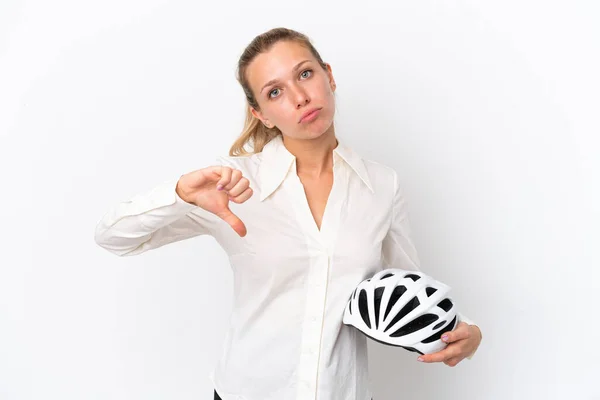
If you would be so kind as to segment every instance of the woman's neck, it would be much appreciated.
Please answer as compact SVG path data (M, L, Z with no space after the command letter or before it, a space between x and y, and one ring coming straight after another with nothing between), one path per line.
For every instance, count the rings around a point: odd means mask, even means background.
M314 139L305 140L301 140L285 138L284 143L289 152L293 154L296 158L296 171L298 176L304 176L317 179L324 175L332 173L333 169L333 151L338 144L337 140L333 131L331 130Z

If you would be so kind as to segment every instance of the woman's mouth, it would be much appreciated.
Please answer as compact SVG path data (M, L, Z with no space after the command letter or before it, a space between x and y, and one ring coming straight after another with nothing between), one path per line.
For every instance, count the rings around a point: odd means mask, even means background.
M300 121L300 123L305 123L310 122L317 118L320 113L321 109L317 109L303 117Z

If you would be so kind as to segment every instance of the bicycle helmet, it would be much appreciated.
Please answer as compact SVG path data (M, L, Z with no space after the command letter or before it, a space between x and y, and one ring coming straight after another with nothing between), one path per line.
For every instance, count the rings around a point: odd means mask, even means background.
M440 339L442 334L455 328L457 324L457 310L452 300L448 295L450 287L420 272L391 268L378 272L370 278L362 281L354 290L346 306L343 317L344 324L353 326L372 339L383 344L401 347L420 354L428 354L442 350L448 345Z

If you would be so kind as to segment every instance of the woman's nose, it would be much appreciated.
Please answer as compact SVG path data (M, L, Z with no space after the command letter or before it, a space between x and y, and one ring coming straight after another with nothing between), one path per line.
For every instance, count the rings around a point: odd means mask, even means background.
M296 104L297 108L301 107L308 103L310 100L309 96L303 88L298 87L298 88L293 89L293 98Z

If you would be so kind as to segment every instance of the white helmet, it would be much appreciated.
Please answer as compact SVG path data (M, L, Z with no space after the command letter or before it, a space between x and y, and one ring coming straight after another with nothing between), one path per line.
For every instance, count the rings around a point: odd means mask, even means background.
M389 268L381 271L360 283L353 292L346 306L343 318L344 324L353 326L372 339L381 343L400 347L422 354L428 354L442 350L448 345L440 339L443 333L453 330L457 324L457 311L452 299L447 296L450 287L420 272Z

